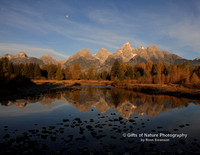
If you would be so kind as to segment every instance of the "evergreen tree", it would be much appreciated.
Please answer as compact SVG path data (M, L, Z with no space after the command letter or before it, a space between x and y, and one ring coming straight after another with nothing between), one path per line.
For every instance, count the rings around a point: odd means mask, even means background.
M119 78L121 79L119 80L124 80L126 75L127 70L127 66L126 63L122 62L120 65L120 70L121 74Z
M48 79L55 79L56 77L57 66L53 64L49 64L51 65L47 65L47 67Z
M41 75L41 70L39 64L36 64L34 68L34 78L36 79L40 79Z
M190 78L190 82L196 85L198 85L200 81L199 77L197 76L195 72L192 74L191 80Z
M3 75L5 78L9 76L8 68L9 60L6 58L1 58L1 64L2 62L1 67L3 74Z
M0 59L0 82L2 83L4 79L3 68L2 70L3 66L2 59Z
M63 75L62 71L61 64L59 64L57 65L56 78L58 80L63 80Z
M152 68L153 82L154 83L158 84L162 82L162 71L163 65L161 61L160 60L155 64L154 64Z
M72 77L75 81L76 80L80 79L81 72L81 68L80 68L79 64L74 64L72 67Z
M87 76L89 80L94 80L95 78L95 74L94 69L91 65L91 67L89 67L88 71Z
M26 76L24 77L31 78L31 76L30 71L31 73L29 66L29 64L25 64L24 69L24 73L22 73L22 76L24 74ZM24 67L20 68L23 69L23 68Z
M111 77L113 80L116 76L119 80L121 76L121 69L120 71L121 67L120 69L120 64L118 60L115 60L114 64L112 65L111 72Z
M72 77L70 67L68 64L64 70L65 76L65 78L66 80L70 80Z
M180 73L180 83L188 83L189 82L190 72L189 67L189 63L188 62L184 62L183 64L179 66L180 70L179 75Z
M8 66L8 70L9 76L13 75L14 73L14 68L12 63L9 63Z
M29 78L33 79L34 77L34 72L35 64L31 63L27 65L29 65Z
M101 74L101 78L104 80L106 80L108 75L107 71L104 70Z
M133 68L130 66L129 67L128 65L127 70L126 76L132 80L133 80L134 72Z

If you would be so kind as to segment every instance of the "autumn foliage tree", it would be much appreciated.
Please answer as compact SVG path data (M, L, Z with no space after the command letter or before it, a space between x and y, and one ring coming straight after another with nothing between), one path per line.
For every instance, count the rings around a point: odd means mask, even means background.
M63 80L64 77L61 64L59 64L57 65L56 78L58 80Z
M122 78L121 77L121 71L120 64L118 60L115 60L115 61L111 69L111 79L117 78L118 79Z
M93 67L91 65L88 70L87 76L89 80L94 80L95 78L95 72Z
M66 80L70 80L72 78L70 66L68 65L67 65L64 70L65 78Z
M79 65L80 64L74 64L72 67L72 79L77 80L80 78L81 73L81 69Z

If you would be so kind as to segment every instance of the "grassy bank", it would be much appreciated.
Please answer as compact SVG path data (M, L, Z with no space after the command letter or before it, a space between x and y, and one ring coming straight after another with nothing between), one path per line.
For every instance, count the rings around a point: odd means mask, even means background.
M124 83L120 83L120 82L114 85L117 88L121 88L134 91L140 92L148 94L160 95L160 94L164 95L168 95L172 96L188 98L192 99L196 99L200 100L200 89L198 88L193 87L189 85L186 86L177 84L169 84L171 85L163 84L138 84Z
M128 82L119 82L103 80L33 80L31 81L35 84L29 86L23 87L7 88L0 89L0 101L3 100L13 100L42 94L47 93L59 91L70 90L72 91L77 88L72 87L75 86L100 86L98 85L105 86L113 86L117 88L121 88L133 91L142 92L142 93L158 95L167 95L192 99L196 99L200 100L200 89L198 88L193 87L190 85L185 86L181 85L173 84L169 85L163 84L136 84L132 81Z

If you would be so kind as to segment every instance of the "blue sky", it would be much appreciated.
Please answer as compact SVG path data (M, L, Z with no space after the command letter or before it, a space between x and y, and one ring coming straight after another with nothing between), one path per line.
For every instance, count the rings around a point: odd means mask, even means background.
M165 1L157 0L74 0L5 0L0 0L0 56L6 53L15 54L23 50L30 56L39 57L47 53L58 59L65 59L81 49L86 48L94 55L100 48L105 48L112 53L121 47L125 42L129 41L134 49L141 46L147 47L154 44L162 50L171 52L188 59L193 59L200 56L200 1L196 0L167 0Z

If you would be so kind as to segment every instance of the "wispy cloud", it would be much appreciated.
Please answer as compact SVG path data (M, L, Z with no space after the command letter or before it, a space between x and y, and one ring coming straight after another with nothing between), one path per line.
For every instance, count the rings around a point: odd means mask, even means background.
M175 2L165 2L166 8L160 3L145 4L137 2L132 2L128 1L124 2L116 2L110 1L103 5L101 3L97 2L90 6L91 2L85 1L80 4L76 2L50 1L48 4L41 1L41 5L36 5L36 3L26 2L5 1L0 7L0 26L9 27L11 31L0 30L0 35L10 36L15 36L18 42L24 45L24 44L28 42L29 46L33 42L37 44L44 43L43 47L60 47L55 49L59 49L63 46L74 46L82 48L91 48L83 46L86 44L95 47L103 47L108 49L111 53L118 49L121 45L129 40L134 49L141 45L146 47L152 44L155 44L163 50L168 50L178 52L186 46L190 46L192 50L200 51L200 24L199 20L200 7L199 3L191 4L196 13L192 12L190 7L187 11L184 4ZM13 32L19 35L18 30L25 33L21 35L23 37L19 42L18 36L12 34ZM47 42L53 42L56 40L56 44L44 44ZM27 38L31 42L24 41ZM67 14L70 18L65 18ZM0 39L1 42L7 42ZM31 4L34 4L33 8ZM66 44L62 44L66 41Z
M4 43L0 43L0 55L3 55L7 53L14 55L15 55L21 51L24 51L28 56L33 57L38 57L38 58L46 54L50 54L52 57L60 60L66 59L69 57L65 55L51 49L43 48L39 48L25 45L21 44L14 44Z

